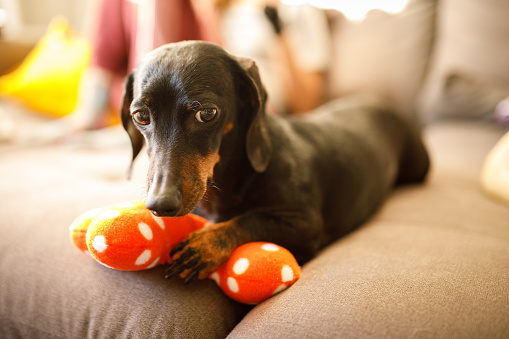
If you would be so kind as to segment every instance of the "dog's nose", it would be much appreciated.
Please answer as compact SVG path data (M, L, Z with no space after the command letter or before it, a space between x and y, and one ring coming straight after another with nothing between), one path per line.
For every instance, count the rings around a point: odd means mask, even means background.
M146 206L155 216L164 217L172 217L177 215L182 206L182 198L180 192L176 191L170 192L166 192L165 194L153 195L148 195L146 202Z

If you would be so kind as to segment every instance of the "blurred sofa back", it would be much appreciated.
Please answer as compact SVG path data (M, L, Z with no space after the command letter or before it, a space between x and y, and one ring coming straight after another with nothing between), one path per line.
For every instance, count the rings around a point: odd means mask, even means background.
M378 11L371 11L362 22L350 21L338 13L330 13L334 50L333 63L329 78L329 97L333 98L360 92L380 95L392 101L400 112L410 116L425 125L439 119L454 117L489 118L496 104L509 94L509 36L509 0L409 0L404 10L396 15Z

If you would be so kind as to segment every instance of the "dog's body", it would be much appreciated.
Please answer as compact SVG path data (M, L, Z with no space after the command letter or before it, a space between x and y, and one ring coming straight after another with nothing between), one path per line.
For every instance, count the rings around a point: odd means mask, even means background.
M269 241L288 248L302 264L313 257L319 249L363 223L375 212L394 185L425 180L429 165L427 153L418 135L407 122L375 102L359 98L333 102L302 118L283 118L265 114L266 95L253 62L231 56L217 46L201 42L185 42L164 46L151 53L127 81L122 114L123 123L131 138L135 157L146 141L150 160L147 205L156 215L169 216L188 214L200 203L202 209L216 223L190 235L172 251L173 262L168 271L169 276L177 274L188 279L205 278L227 260L234 248L244 243L254 241Z

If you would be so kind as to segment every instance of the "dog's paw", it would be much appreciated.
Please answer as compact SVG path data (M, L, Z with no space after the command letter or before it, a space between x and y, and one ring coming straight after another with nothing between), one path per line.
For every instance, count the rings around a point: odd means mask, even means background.
M232 251L232 245L227 236L220 228L213 227L217 225L211 225L190 234L180 243L174 248L170 254L172 261L171 265L167 268L165 277L168 279L177 275L185 279L186 284L195 279L203 279L207 278L229 259Z

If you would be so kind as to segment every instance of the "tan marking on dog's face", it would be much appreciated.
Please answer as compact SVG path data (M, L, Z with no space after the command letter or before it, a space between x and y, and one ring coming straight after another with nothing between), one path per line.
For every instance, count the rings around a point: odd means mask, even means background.
M225 134L227 134L233 127L233 123L229 123L225 126L224 133Z
M203 197L207 189L208 180L213 177L214 168L220 159L218 152L215 152L205 157L196 156L192 159L187 159L187 161L183 161L182 172L183 179L182 190L183 201L182 208L178 215L184 215L192 211Z

